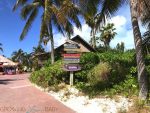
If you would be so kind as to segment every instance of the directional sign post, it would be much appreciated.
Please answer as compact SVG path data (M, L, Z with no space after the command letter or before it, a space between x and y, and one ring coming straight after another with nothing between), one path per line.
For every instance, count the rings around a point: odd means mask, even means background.
M71 41L71 43L68 43L64 44L64 48L65 54L63 54L64 64L64 70L66 71L70 71L70 85L73 85L73 73L74 71L78 71L82 69L81 68L79 64L80 60L80 46L75 42Z

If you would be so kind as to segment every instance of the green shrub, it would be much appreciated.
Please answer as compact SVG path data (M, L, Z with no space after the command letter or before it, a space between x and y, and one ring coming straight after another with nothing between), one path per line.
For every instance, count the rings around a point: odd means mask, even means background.
M93 84L97 84L99 82L108 80L109 76L110 76L111 68L109 64L105 62L106 63L100 63L91 70L89 71L88 76L88 81Z
M49 67L45 67L41 69L38 71L33 72L30 77L31 82L32 82L42 87L46 87L45 88L49 86L59 84L59 83L64 81L66 80L66 76L67 74L64 70L63 72L62 65L62 61L58 61L53 65L52 65Z
M101 94L115 94L122 93L126 95L127 96L130 94L134 94L137 90L137 83L136 79L137 75L136 65L135 54L136 53L128 51L130 52L121 53L115 52L95 53L85 53L81 55L80 63L81 67L81 71L75 72L75 79L74 77L76 87L81 90L85 93L91 96L93 96ZM69 83L69 73L62 70L62 61L58 61L53 65L49 65L49 63L46 63L44 67L41 69L32 73L30 79L32 82L43 87L47 87L55 85L56 87L59 83L66 82L64 83ZM148 63L147 68L147 70L150 70L150 67Z
M111 64L119 63L120 64L123 66L128 67L134 65L136 65L135 54L134 52L127 52L123 53L117 52L107 52L103 53L98 53L98 54L100 61L105 62L109 62Z
M50 57L49 59L44 62L44 67L48 67L52 66Z
M84 63L83 67L81 71L76 73L79 77L83 76L83 80L76 83L77 88L81 90L85 93L91 96L95 96L100 94L104 94L105 91L108 94L113 94L122 93L126 95L129 95L130 92L136 92L138 88L137 87L136 77L137 77L136 63L135 56L135 52L130 52L130 51L122 53L118 52L114 52L112 51L110 52L100 53L96 53L99 58L99 64L96 63L98 62L95 62L96 64L91 65L94 61L91 57L90 61ZM86 59L87 55L83 61L86 61ZM90 62L89 65L87 63ZM130 77L128 76L126 75L130 75Z
M113 85L113 87L111 88L106 88L108 89L104 91L106 92L102 92L102 93L110 95L121 94L125 96L128 96L133 95L138 93L138 85L137 78L132 76L133 75L128 75L125 80L119 83L120 84Z
M87 75L90 69L91 69L96 65L99 63L99 58L97 54L95 53L85 53L84 55L83 53L80 59L81 71L76 72L75 75L75 83L80 82L85 82L86 84L87 80Z
M101 62L107 62L111 65L112 69L111 71L111 75L109 79L109 80L111 84L112 85L120 82L124 80L126 75L128 75L130 73L130 69L131 67L136 65L135 54L135 52L129 52L131 51L122 53L118 52L108 51L109 52L102 53L98 53L99 58Z

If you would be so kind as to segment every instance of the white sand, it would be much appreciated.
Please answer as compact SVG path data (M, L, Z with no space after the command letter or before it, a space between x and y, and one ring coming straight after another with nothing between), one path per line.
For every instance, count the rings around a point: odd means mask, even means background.
M127 98L120 96L115 97L115 99L107 98L103 97L99 98L89 99L88 96L78 96L79 92L76 88L71 87L67 87L67 88L60 90L59 92L49 91L48 94L52 96L56 99L61 102L65 105L72 109L78 113L118 113L120 111L128 111L128 107L132 106L133 102ZM47 90L41 88L35 85L34 86L43 91L46 91L47 93Z
M50 91L49 94L53 96L58 100L67 106L74 110L78 113L116 113L120 111L127 111L129 106L133 105L132 104L131 100L130 100L127 98L119 96L115 97L117 99L103 98L105 97L101 98L98 98L90 99L86 96L77 96L78 92L78 90L74 88L69 88L68 86L67 90L62 90L56 93L57 92ZM67 96L64 95L68 94L67 95Z

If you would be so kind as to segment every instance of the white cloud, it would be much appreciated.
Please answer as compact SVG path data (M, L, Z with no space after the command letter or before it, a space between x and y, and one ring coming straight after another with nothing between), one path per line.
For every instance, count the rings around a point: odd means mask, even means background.
M56 48L62 44L64 43L67 38L62 35L59 33L60 34L56 33L58 34L54 34L54 47ZM50 40L46 46L46 50L48 51L51 51L51 45Z
M74 36L78 35L82 37L82 38L88 42L89 42L90 38L90 32L91 30L86 23L83 23L82 26L82 31L78 29L75 27L74 28Z
M112 24L113 23L114 23L116 30L117 34L113 40L111 41L110 45L113 47L115 47L117 44L118 43L124 42L125 44L126 49L130 49L134 48L134 44L133 33L132 29L128 29L127 26L128 23L126 17L121 15L118 15L114 17L111 19Z
M114 17L110 20L110 21L115 24L115 28L117 29L124 26L125 25L127 21L125 17L123 16L118 15Z
M115 47L117 44L118 43L124 42L125 44L126 49L130 49L134 48L134 41L133 34L132 30L127 30L129 31L125 30L124 31L126 32L125 35L126 36L120 37L120 35L118 35L111 41L110 45L113 47Z

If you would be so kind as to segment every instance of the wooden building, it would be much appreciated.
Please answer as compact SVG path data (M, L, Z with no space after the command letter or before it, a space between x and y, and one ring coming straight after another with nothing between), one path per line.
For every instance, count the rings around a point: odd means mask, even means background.
M76 42L76 44L77 42L80 47L81 53L94 52L96 51L93 47L88 44L85 40L78 35L69 40ZM36 58L38 59L38 64L41 65L42 65L44 61L50 58L50 52L46 52L48 53L43 53L35 54L37 55L33 56L33 59ZM59 46L60 47L55 48L55 57L60 57L64 52L64 45L65 43Z

